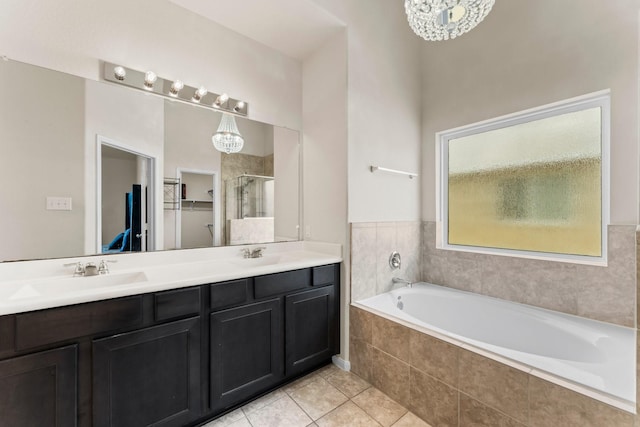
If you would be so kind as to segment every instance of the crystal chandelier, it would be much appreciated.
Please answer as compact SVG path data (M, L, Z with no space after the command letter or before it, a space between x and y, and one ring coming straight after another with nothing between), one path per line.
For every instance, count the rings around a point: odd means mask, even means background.
M436 41L452 39L469 31L481 22L491 10L496 0L405 0L405 9L410 26L416 34L428 41Z
M243 147L244 141L238 129L234 116L226 113L223 113L217 132L212 137L213 144L216 149L227 154L240 152Z

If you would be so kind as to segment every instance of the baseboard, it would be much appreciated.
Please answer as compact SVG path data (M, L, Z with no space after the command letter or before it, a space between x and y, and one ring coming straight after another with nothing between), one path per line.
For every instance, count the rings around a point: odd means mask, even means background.
M350 367L350 362L343 359L335 355L333 357L332 355L332 360L333 364L337 366L339 368L345 371L350 371L351 365Z

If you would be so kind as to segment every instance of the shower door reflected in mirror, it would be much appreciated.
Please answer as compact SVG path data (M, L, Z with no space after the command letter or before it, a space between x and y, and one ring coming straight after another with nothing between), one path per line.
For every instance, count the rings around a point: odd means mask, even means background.
M253 242L264 243L273 241L275 232L274 215L275 181L273 176L266 176L243 174L237 177L229 179L225 182L226 192L226 199L225 203L227 223L226 232L226 238L230 245Z

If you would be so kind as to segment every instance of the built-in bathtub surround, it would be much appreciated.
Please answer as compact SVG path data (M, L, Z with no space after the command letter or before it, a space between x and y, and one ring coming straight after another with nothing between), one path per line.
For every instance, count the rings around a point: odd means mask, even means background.
M608 230L608 267L597 266L484 254L436 249L436 223L432 221L423 222L422 279L427 282L513 301L635 328L636 268L636 252L635 225L609 225Z
M393 277L399 277L414 282L420 280L421 222L382 222L378 223L351 223L351 300L355 301L389 291L395 286L392 282ZM402 267L398 270L392 270L389 265L389 257L393 251L399 252L402 258Z
M522 371L548 380L630 412L635 412L636 330L629 328L516 303L436 285L419 282L410 288L406 287L355 302L354 305L459 346L505 363ZM398 337L391 329L387 335ZM401 349L402 345L397 342L394 348Z
M352 371L406 407L434 427L490 426L529 427L634 427L635 416L629 413L484 356L392 321L360 308L350 306L350 350Z

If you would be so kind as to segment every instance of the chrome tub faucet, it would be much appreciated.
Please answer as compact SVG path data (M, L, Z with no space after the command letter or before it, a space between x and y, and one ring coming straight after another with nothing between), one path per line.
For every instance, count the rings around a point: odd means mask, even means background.
M413 282L409 281L408 280L396 277L395 276L392 280L393 284L397 284L399 283L405 285L409 288L411 288L413 284Z

